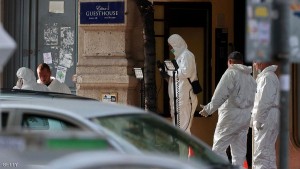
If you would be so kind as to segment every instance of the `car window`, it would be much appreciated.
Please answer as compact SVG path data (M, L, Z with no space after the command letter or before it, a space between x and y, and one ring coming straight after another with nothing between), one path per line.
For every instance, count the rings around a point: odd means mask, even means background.
M124 115L104 117L99 117L91 120L109 129L128 141L136 146L140 149L145 151L154 152L160 152L168 154L177 155L183 158L188 158L198 160L202 160L210 164L228 164L228 162L221 158L211 151L209 147L193 139L188 135L182 131L172 126L167 124L158 118L148 114L136 114L134 115Z
M22 124L21 124L23 129L32 130L38 130L57 131L70 130L75 129L79 129L79 127L69 122L57 118L39 115L27 113L25 113L22 118Z

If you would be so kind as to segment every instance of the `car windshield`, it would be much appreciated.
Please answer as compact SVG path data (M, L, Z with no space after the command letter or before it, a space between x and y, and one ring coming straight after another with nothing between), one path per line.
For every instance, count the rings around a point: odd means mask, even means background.
M196 139L188 135L170 124L162 123L162 120L151 114L125 114L127 115L110 116L100 117L90 119L100 125L105 127L128 141L134 145L141 150L149 152L157 152L169 154L174 155L178 155L183 158L188 158L203 161L209 164L228 165L228 162L221 158L211 151L210 147Z

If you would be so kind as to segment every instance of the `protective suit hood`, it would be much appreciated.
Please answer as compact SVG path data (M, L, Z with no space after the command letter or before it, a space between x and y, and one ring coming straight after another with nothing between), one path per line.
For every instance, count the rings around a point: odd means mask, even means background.
M31 69L24 67L20 67L22 68L19 68L16 74L16 76L20 79L22 79L22 82L20 86L17 85L12 88L16 89L34 90L36 91L49 91L47 87L44 85L36 83L36 77Z
M175 59L177 59L181 53L185 51L187 49L187 45L185 41L181 36L177 34L175 34L171 35L168 39L168 42L172 47L174 50Z
M35 82L36 78L33 71L31 69L24 67L20 67L22 68L19 68L16 74L16 75L18 78L22 78L24 82L24 84L29 83Z
M252 67L251 66L247 66L240 64L233 64L228 68L233 69L240 70L245 73L247 74L251 74L252 72Z
M262 72L258 74L258 77L260 77L265 73L269 71L274 72L277 70L278 66L276 65L273 65L266 67Z

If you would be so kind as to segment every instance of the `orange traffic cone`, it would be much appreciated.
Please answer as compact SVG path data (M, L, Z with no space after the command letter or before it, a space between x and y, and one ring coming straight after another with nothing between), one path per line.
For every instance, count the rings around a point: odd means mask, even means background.
M243 166L244 168L248 169L248 165L247 160L245 160Z
M188 150L188 158L190 158L194 156L194 153L191 147L189 147Z

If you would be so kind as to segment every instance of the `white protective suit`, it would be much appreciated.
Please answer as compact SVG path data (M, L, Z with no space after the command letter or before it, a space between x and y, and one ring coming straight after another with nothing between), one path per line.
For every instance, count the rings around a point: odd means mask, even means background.
M18 85L19 86L14 86L13 89L23 89L27 90L44 91L49 91L46 85L40 84L39 85L36 81L36 77L31 69L24 67L20 67L22 68L19 68L16 74L16 76L20 79L22 79L22 84Z
M179 113L178 118L178 126L186 132L190 134L190 130L192 123L193 118L198 102L197 96L193 92L192 87L188 80L190 77L191 82L197 79L197 71L196 67L195 58L193 54L187 49L187 45L183 38L180 35L174 34L168 38L168 42L174 50L175 59L179 67L177 72L175 76L175 80L178 86L176 90L177 92L176 96L178 97L177 108L177 113ZM171 111L170 111L173 122L175 122L174 113L174 100L173 79L172 75L168 80L168 92L170 100L170 107Z
M279 112L280 90L280 84L277 75L273 72L275 72L278 66L273 65L265 68L257 77L257 92L255 96L255 100L254 107L252 113L253 123L260 122L262 127L259 131L253 124L254 135L253 160L253 169L276 169L276 157L275 144L279 131Z
M252 68L241 64L231 64L222 76L216 88L210 103L206 105L203 109L210 115L218 109L218 120L215 131L214 135L213 144L212 150L226 159L228 159L226 152L226 150L230 144L231 148L232 162L235 165L243 166L243 163L245 159L247 150L247 135L249 127L251 116L251 111L253 107L255 95L256 87L256 83L253 77L251 76Z
M71 90L69 88L66 84L62 83L53 77L51 77L52 81L48 86L49 91L53 92L62 93L71 94ZM37 83L41 83L40 78L39 80L38 78Z

